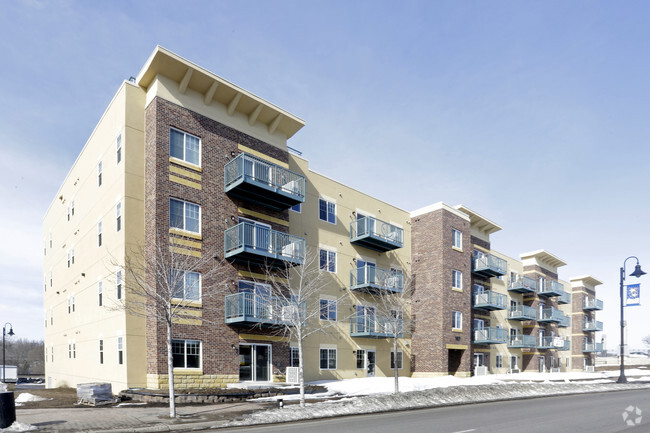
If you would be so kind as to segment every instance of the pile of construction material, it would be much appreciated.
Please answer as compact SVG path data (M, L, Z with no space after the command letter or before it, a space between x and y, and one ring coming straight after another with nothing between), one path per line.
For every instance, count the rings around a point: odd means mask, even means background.
M77 384L77 394L78 400L77 404L82 404L95 406L115 403L119 401L119 399L115 398L112 393L112 388L110 383L86 383L86 384Z

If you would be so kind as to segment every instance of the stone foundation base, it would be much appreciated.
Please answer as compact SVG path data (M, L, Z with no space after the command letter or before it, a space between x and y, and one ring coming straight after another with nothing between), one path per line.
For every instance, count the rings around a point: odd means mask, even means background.
M413 372L411 375L412 378L433 378L447 376L451 375L447 372ZM452 376L459 377L470 377L472 373L468 372L458 372Z
M207 375L200 373L174 373L174 384L176 389L205 388L225 388L230 383L238 383L239 379L238 375ZM169 385L168 374L147 374L147 388L154 389L166 389Z

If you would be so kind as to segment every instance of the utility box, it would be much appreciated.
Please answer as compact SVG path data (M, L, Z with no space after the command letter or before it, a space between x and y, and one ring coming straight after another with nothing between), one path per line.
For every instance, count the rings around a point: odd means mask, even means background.
M18 367L14 365L0 365L0 381L10 383L16 383L18 378ZM5 380L4 374L6 374L6 378Z

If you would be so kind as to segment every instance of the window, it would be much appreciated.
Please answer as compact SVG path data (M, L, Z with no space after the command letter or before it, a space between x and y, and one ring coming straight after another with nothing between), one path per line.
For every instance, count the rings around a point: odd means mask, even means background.
M121 161L122 151L121 153L122 147L122 139L121 134L119 134L116 139L116 162L118 165Z
M54 347L52 344L50 350L51 358L51 362L54 362Z
M53 241L53 237L51 229L49 232L49 247L52 248Z
M102 295L103 288L102 287L102 283L101 278L98 282L98 305L101 306L102 306L102 300L103 302Z
M200 233L200 206L192 203L176 199L170 199L170 227L196 233Z
M53 325L53 307L50 307L50 325Z
M67 220L70 221L71 213L71 209L70 205L68 205L67 210Z
M324 349L320 348L320 370L335 370L337 363L337 349Z
M457 270L452 270L452 288L459 290L462 290L462 272Z
M122 271L117 269L116 274L116 298L121 300L122 296Z
M397 369L402 369L403 367L403 352L399 351L397 353L397 357L395 357L395 352L391 351L390 367L391 369L395 369L395 360L397 360Z
M177 299L182 299L194 301L200 301L201 276L200 273L187 271L178 271L170 270L170 284L174 286L173 293L173 297Z
M102 245L102 222L100 221L98 221L97 226L97 231L98 247L101 247Z
M67 311L69 315L71 312L71 300L70 296L68 296L67 301Z
M319 199L319 219L336 225L336 203L328 201L324 199Z
M70 250L68 250L67 255L67 267L70 268L71 260L71 254Z
M118 335L117 339L118 359L118 364L121 365L124 363L123 343L123 337Z
M324 249L320 249L320 269L326 271L334 273L336 272L336 251L333 251Z
M72 246L70 251L71 253L71 264L74 265L75 259L75 251L74 246Z
M356 353L356 368L359 369L364 369L365 367L365 359L366 355L365 350L357 350Z
M458 330L462 330L462 312L457 311L453 311L452 314L452 329Z
M541 292L545 291L546 285L546 281L545 277L539 277L538 287L538 291Z
M76 359L76 343L74 339L72 342L72 358L75 359Z
M121 229L121 202L118 201L116 204L116 230L118 233Z
M302 203L297 203L297 204L291 207L290 210L299 213L301 213L301 209Z
M290 366L293 367L299 367L299 352L298 347L291 347L290 350Z
M72 345L70 341L68 339L68 358L71 359L72 359Z
M320 319L330 321L336 321L337 317L337 304L336 300L320 299Z
M99 363L102 364L104 363L104 344L102 339L100 339L99 342Z
M459 249L462 249L462 232L458 230L454 229L452 229L452 246Z
M98 187L102 185L102 160L98 161L97 170L97 177Z
M187 133L174 129L170 129L170 156L187 162L195 165L200 166L200 139L197 137Z
M499 354L497 354L496 357L496 368L502 368L503 366L503 355Z
M51 288L53 285L53 272L51 268L50 267L49 276L49 282Z
M195 340L172 340L173 368L201 368L201 341Z
M75 312L75 296L73 293L71 296L71 302L72 312Z
M70 209L71 207L71 216L74 216L75 212L75 204L74 200L75 199L71 200Z

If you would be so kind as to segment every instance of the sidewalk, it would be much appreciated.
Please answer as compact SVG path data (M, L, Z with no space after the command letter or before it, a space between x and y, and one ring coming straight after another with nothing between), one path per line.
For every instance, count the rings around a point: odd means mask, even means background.
M94 432L109 431L114 433L125 432L142 432L185 431L206 429L212 426L220 426L245 414L272 407L271 403L239 402L207 405L197 405L177 407L178 418L174 421L168 418L169 408L162 406L152 407L128 405L116 407L93 407L53 409L25 409L17 408L16 412L17 422L37 427L39 432ZM8 429L0 430L0 432L13 431Z

